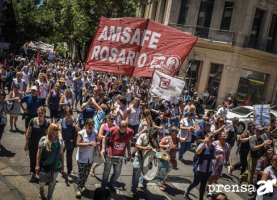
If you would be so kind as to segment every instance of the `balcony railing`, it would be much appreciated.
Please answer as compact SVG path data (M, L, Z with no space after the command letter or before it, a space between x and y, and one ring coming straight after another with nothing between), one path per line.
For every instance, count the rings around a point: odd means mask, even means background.
M177 24L168 24L168 26L172 27L181 31L197 36L201 38L206 39L213 41L220 41L225 42L230 44L234 44L235 33L233 32L223 30L215 29L208 28L199 26L193 26Z
M245 37L244 43L243 47L246 48L251 48L267 52L275 54L277 54L277 46L275 42L275 45L272 41L268 40L264 40L251 36L247 36L249 37Z

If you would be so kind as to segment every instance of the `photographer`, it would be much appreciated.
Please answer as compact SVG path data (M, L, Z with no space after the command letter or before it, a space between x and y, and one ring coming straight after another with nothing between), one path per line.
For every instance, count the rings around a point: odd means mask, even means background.
M87 102L86 101L87 96L95 95L94 87L93 84L92 86L90 82L86 82L85 85L85 86L82 90L82 91L83 102Z

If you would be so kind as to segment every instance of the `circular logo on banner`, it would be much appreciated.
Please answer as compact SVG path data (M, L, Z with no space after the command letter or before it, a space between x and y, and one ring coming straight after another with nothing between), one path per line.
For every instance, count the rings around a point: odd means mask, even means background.
M151 69L153 70L155 67L155 70L159 71L168 75L172 76L176 73L178 69L181 64L181 60L179 56L175 55L157 54L155 54L150 56L150 61L147 67L148 70Z

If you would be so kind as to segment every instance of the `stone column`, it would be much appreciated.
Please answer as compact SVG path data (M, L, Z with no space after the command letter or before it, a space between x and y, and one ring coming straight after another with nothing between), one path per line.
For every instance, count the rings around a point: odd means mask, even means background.
M169 19L170 13L171 15L171 10L172 0L167 0L165 7L164 18L163 24L166 25L168 25Z

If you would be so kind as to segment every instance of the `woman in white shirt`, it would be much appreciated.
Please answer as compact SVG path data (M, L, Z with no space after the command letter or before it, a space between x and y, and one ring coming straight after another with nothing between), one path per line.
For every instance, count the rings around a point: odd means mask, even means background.
M28 68L25 68L24 72L23 70L23 78L25 81L25 87L26 89L29 82L29 78L30 74L28 72Z
M129 113L128 118L128 127L132 129L134 131L133 136L135 136L138 132L139 125L140 121L141 109L140 104L140 100L137 98L136 97L132 103L131 102L127 111L128 115Z
M42 72L39 76L38 80L40 89L41 89L41 96L42 104L45 105L45 103L48 93L49 86L47 76L43 73Z
M186 134L190 134L189 138L188 138L187 142L181 143L181 146L179 150L179 160L182 160L183 158L183 154L188 150L190 150L191 144L191 138L192 138L190 133L194 130L196 129L194 124L194 120L192 119L193 113L189 112L185 114L185 118L182 118L180 122L180 128L178 136L180 138L184 138L188 135Z
M81 195L81 191L85 190L86 189L85 184L87 180L94 158L94 152L99 145L100 143L98 138L93 128L94 128L94 120L91 118L86 120L85 125L85 129L84 129L79 132L78 131L77 145L78 149L77 150L76 158L78 166L78 170L77 187L76 197L80 197Z
M72 81L73 77L72 79L72 74L70 70L67 72L66 79L66 83L67 87L71 87L72 85Z

